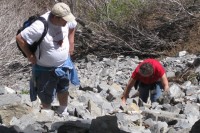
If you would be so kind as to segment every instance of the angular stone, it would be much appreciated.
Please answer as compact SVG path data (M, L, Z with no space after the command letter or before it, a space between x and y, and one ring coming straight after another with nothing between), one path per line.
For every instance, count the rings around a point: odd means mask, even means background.
M120 133L120 129L118 127L117 121L117 117L115 116L101 116L103 117L98 117L95 119L93 119L89 130L89 133L102 133L102 130L105 133Z
M104 113L103 109L97 106L98 105L93 102L94 101L89 100L88 103L88 109L91 114L93 117L93 118L97 118L96 117L104 115Z
M103 90L106 91L108 90L110 86L105 82L100 83L97 87L99 93L100 92Z
M5 86L0 86L0 95L5 94L15 94L16 92L16 91L12 89Z
M191 129L190 133L199 133L200 129L200 118L199 120L195 122Z
M176 84L174 84L170 86L170 90L171 96L177 98L185 96L184 92L182 92L182 91L178 85Z
M9 105L18 104L21 102L21 98L20 95L14 94L8 94L4 95L0 95L0 107L3 106Z

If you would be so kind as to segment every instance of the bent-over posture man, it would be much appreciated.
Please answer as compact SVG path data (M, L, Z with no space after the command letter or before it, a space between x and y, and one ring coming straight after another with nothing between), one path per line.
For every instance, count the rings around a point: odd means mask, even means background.
M160 63L160 62L154 59L146 59L138 65L132 74L131 78L130 78L122 96L122 103L126 104L125 103L127 98L128 98L131 88L136 84L138 84L139 98L141 98L142 101L147 103L148 98L150 92L150 98L151 102L156 102L156 100L160 97L162 93L162 89L164 89L164 91L168 92L169 90L168 80L166 76L165 71L163 67Z
M72 14L68 5L64 3L60 2L61 3L56 3L53 7L51 11L47 12L41 16L47 21L48 25L48 30L46 35L37 49L35 53L33 53L28 49L28 45L32 45L34 41L35 42L39 40L45 28L43 23L38 20L33 23L16 36L16 39L20 46L20 47L26 55L29 62L33 63L32 72L32 76L30 84L30 89L31 101L36 100L37 95L41 101L42 107L44 109L50 109L54 98L57 92L57 96L60 105L58 109L58 113L67 113L68 92L69 84L69 80L74 84L79 85L79 80L76 71L72 62L71 63L70 55L72 55L74 50L74 40L75 28L77 23L73 14Z

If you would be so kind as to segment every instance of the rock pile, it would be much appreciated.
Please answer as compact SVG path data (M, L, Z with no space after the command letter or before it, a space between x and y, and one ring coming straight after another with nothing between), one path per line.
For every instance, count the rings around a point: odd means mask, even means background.
M200 115L199 111L200 93L199 75L200 71L200 56L194 55L189 55L181 51L177 57L168 57L161 60L161 62L165 68L170 82L170 97L166 98L162 97L158 102L152 103L142 103L137 96L137 90L132 89L126 105L122 105L120 99L123 89L128 81L131 74L141 60L136 57L134 58L119 56L118 58L114 59L105 58L99 61L97 59L94 55L88 55L85 59L79 60L75 63L80 78L81 84L80 86L74 86L70 85L69 93L70 95L68 109L69 115L61 117L56 114L55 110L58 105L58 101L55 99L51 110L40 110L39 106L40 104L39 100L32 103L30 102L29 95L25 93L27 91L20 92L4 86L0 87L0 120L1 124L0 129L1 133L17 132L30 133L80 133L163 133L190 133L188 132L196 133L198 132ZM177 77L182 80L177 81Z

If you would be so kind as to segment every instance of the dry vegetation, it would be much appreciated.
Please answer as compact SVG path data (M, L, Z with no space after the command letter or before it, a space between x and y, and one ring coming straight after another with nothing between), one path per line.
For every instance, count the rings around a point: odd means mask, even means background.
M84 10L75 10L77 11L81 11L77 13L84 16L79 17L83 24L81 28L81 33L77 32L77 40L78 47L85 50L80 50L81 56L84 56L84 51L86 54L91 53L96 54L100 56L111 56L120 54L144 57L149 57L172 56L176 55L178 51L185 50L192 53L197 54L199 53L199 31L198 33L200 18L200 1L184 0L145 0L141 2L141 0L131 0L125 1L113 0L109 3L105 3L105 1L98 2L92 4L88 1L80 5L87 5L87 8L83 8ZM84 11L84 14L80 13ZM111 52L107 51L110 50Z
M121 54L125 55L145 57L151 57L172 56L176 55L178 51L185 50L191 53L200 54L200 0L61 0L64 2L68 3L77 18L78 24L76 35L76 49L74 57L77 58L83 58L88 54L95 54L99 57L114 57ZM5 0L1 0L0 3L1 8L0 15L0 32L2 33L0 37L1 41L0 64L1 69L0 72L0 77L4 78L6 77L10 77L19 72L31 71L25 58L23 58L17 48L15 42L15 36L17 29L21 26L22 22L28 18L29 16L37 13L41 14L51 9L52 5L55 4L55 0L13 0L9 1Z

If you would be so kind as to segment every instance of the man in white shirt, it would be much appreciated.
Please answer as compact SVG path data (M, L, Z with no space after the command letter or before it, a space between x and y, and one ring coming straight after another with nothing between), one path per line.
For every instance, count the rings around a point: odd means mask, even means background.
M61 113L66 111L67 104L68 98L68 92L70 77L70 70L74 69L73 64L70 59L70 55L73 54L74 48L74 42L75 28L77 24L74 16L71 12L69 6L61 2L54 5L51 11L44 14L41 17L45 18L48 24L48 30L46 35L42 41L39 47L34 54L29 50L28 45L32 45L34 42L39 40L44 30L44 25L41 21L37 20L30 26L26 28L22 31L16 37L17 42L18 42L20 47L26 55L29 62L33 64L31 84L42 103L42 109L50 109L56 92L60 104L59 111Z

